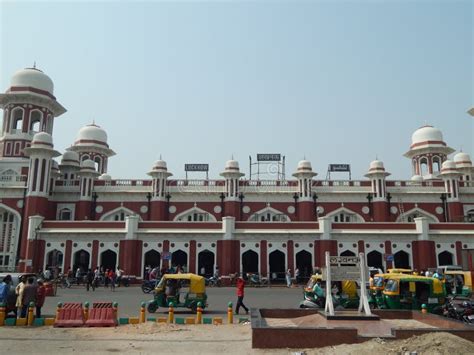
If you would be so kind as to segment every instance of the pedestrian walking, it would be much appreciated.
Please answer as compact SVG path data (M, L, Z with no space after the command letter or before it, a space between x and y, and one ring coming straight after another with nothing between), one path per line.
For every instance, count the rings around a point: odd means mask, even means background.
M43 306L45 301L46 293L46 289L42 280L38 280L37 283L38 285L36 293L36 300L35 304L36 308L36 318L41 318L41 309Z
M116 278L115 271L114 273L113 269L110 269L108 273L108 279L110 283L110 287L112 291L115 291L115 286Z
M77 285L80 285L81 273L81 271L80 267L78 267L75 274L76 282Z
M95 273L90 269L88 269L88 271L86 275L86 288L88 292L91 287L93 292L94 290L95 292L95 283L94 281L95 277Z
M120 286L122 279L122 275L123 277L124 270L121 269L120 266L117 266L116 273L116 282L119 288Z
M243 307L247 315L249 311L247 307L243 304L244 294L245 282L242 277L239 276L236 282L237 292L238 301L237 301L235 313L239 314L240 307Z
M296 284L299 284L300 280L300 272L299 268L296 268L295 271L295 278Z
M292 284L291 279L291 269L288 269L286 273L286 277L287 287L290 288Z

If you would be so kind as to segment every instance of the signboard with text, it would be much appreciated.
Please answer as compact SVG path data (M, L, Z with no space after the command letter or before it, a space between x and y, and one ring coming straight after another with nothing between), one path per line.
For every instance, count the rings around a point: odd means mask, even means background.
M209 164L185 164L185 171L202 171L206 172L209 171Z
M281 159L281 154L257 154L257 160L260 161L280 161Z
M350 164L329 164L329 171L332 172L350 172Z

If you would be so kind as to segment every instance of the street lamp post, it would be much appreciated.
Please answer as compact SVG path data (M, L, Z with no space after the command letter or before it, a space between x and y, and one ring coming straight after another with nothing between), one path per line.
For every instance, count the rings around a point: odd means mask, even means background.
M316 218L317 221L318 219L318 212L317 201L318 197L316 193L313 193L312 197L313 199L313 209L315 213L314 214Z

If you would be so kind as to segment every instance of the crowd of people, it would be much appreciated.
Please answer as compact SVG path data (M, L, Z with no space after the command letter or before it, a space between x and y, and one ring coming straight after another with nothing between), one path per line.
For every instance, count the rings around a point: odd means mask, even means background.
M173 265L169 268L165 266L161 267L161 269L157 266L153 267L149 265L148 264L145 268L144 273L144 280L146 280L153 281L158 280L165 274L175 274L186 273L186 266L177 265L175 266Z
M15 289L16 299L16 314L18 318L25 318L27 314L28 308L31 302L33 302L36 309L36 317L41 317L41 310L44 304L46 295L46 291L43 280L38 280L35 284L35 278L23 276L20 279L18 284ZM6 275L0 285L0 303L7 303L10 289L10 285L13 281L11 275Z

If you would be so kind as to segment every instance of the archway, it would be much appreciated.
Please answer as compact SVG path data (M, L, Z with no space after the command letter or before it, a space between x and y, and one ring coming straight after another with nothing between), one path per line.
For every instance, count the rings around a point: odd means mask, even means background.
M283 280L284 280L285 276L285 269L286 265L285 260L285 255L282 251L278 250L275 250L269 254L269 266L270 276L272 280L278 279Z
M172 252L171 262L171 266L174 267L181 266L182 268L186 266L187 266L187 253L181 250L175 250L177 251Z
M151 266L152 269L156 267L160 267L160 262L161 256L159 252L155 250L150 250L146 252L144 256L144 266Z
M258 273L259 271L259 257L258 255L255 251L249 250L245 252L244 252L241 257L242 261L242 272L244 276L245 278L247 274L248 273Z
M343 251L340 255L341 256L355 256L357 255L353 252L349 250L347 250ZM341 263L341 266L347 266L354 265L356 264L350 263Z
M438 255L438 266L449 265L453 265L453 254L447 251L444 251L439 254Z
M395 268L401 268L410 269L410 266L409 255L407 252L403 251L398 251L398 252L394 254L394 264Z
M109 249L101 253L101 265L104 269L104 270L108 269L110 270L111 269L115 270L116 268L117 258L117 254L113 251Z
M305 281L311 276L312 272L312 254L305 250L301 250L303 251L299 251L296 255L296 268L298 268L300 273L300 278L296 281L298 282Z
M63 254L60 250L55 249L49 252L48 253L46 259L46 265L45 269L53 269L57 267L62 270L63 260Z
M77 269L80 268L81 272L85 272L89 269L90 261L90 253L82 249L78 251L77 250L74 254L73 263L73 271L75 276L75 274Z
M367 265L370 267L378 268L383 270L384 269L383 264L383 257L381 253L377 251L372 251L367 254Z
M199 251L198 258L198 270L197 270L200 275L208 277L212 275L214 271L214 266L215 258L214 253L208 250L204 250L200 252Z

